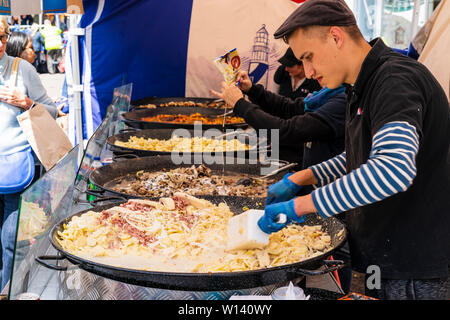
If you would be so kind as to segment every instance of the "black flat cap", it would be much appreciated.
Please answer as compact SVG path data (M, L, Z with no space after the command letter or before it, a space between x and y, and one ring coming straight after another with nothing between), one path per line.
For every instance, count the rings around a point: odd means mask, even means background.
M344 0L307 0L294 11L285 21L274 34L275 39L281 38L291 33L299 27L310 26L348 26L357 24L354 15Z
M296 58L291 48L288 48L284 55L277 61L283 65L289 67L291 67L295 65L302 65L302 62Z

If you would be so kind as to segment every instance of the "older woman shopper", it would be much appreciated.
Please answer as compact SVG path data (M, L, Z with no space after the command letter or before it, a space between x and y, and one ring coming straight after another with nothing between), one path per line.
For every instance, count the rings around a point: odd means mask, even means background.
M0 170L3 180L7 176L12 177L28 169L19 166L24 163L33 168L30 173L34 176L34 162L38 161L32 153L31 148L16 118L19 114L31 108L38 103L44 105L47 110L55 119L59 113L52 100L47 94L35 69L28 61L21 59L18 65L17 77L11 77L11 70L15 58L8 55L5 51L9 37L9 26L3 17L0 21L0 139ZM32 182L31 181L21 189L8 190L8 186L0 190L0 214L2 261L2 269L0 273L0 285L2 289L8 281L10 274L13 255L17 217L20 195ZM11 159L26 159L27 162L8 162Z

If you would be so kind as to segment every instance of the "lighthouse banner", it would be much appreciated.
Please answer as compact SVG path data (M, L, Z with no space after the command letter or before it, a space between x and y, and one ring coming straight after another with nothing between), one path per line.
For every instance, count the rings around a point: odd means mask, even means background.
M213 62L216 58L236 48L241 60L240 70L247 71L253 83L259 83L269 90L273 87L273 75L279 65L278 60L288 47L281 39L275 40L273 35L276 30L291 13L297 8L298 4L291 0L253 0L249 1L235 0L220 1L202 0L193 0L188 43L185 96L190 97L210 97L209 89L220 90L223 77Z

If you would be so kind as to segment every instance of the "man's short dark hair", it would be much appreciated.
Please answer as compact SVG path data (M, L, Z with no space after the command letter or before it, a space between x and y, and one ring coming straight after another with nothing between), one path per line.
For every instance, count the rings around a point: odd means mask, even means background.
M357 42L361 40L364 40L364 38L358 26L356 25L353 25L349 26L343 26L341 27L346 33L350 35L350 38Z

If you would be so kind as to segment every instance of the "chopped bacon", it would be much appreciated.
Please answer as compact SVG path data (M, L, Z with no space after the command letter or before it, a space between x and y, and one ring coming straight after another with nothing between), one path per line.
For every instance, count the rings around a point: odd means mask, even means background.
M148 212L155 208L156 207L151 204L129 201L127 202L120 205L120 206L134 211Z
M181 214L183 215L179 215L179 220L183 221L187 224L188 228L191 228L193 225L195 221L195 216L193 215Z
M188 205L189 205L189 202L184 199L183 199L179 197L172 197L172 198L175 203L175 208L179 210L185 210Z
M104 210L101 213L101 215L98 220L98 223L101 224L105 224L106 221L112 214Z
M157 240L154 236L150 235L146 235L145 232L142 231L129 224L124 218L119 216L112 219L110 221L112 224L117 226L132 236L138 239L140 243L144 245L148 245L153 242Z
M108 222L118 227L137 239L142 244L147 246L158 239L152 235L149 235L133 226L119 214L115 214L106 211L102 211L102 214L99 219L99 223L104 224ZM134 211L148 212L155 208L152 204L129 201L120 205L120 206ZM171 216L176 216L179 220L184 222L188 228L192 228L196 218L194 215L185 213L177 214L175 212L171 212ZM189 201L180 197L172 197L175 203L176 210L184 211L189 204ZM118 246L117 241L111 241L109 244L110 248Z

